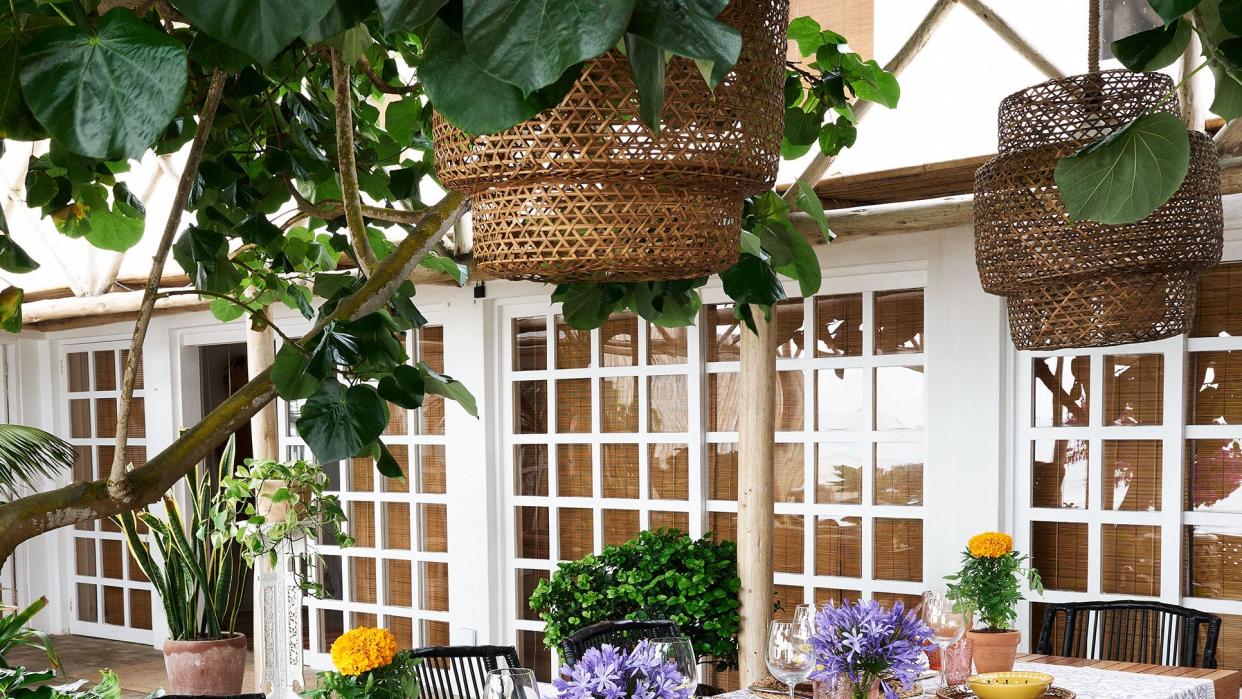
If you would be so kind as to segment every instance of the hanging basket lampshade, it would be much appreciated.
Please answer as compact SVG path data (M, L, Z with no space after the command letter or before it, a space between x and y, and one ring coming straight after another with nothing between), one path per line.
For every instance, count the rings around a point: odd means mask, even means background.
M1006 297L1012 338L1019 350L1103 346L1160 339L1184 333L1193 317L1199 276L1221 259L1223 226L1218 163L1212 139L1200 132L1190 131L1190 165L1185 180L1174 196L1149 216L1134 224L1112 225L1070 220L1053 178L1059 160L1143 115L1155 111L1179 114L1177 97L1166 98L1174 86L1166 74L1109 70L1048 81L1008 96L999 107L999 154L976 172L974 210L977 265L985 291Z
M788 0L733 0L719 18L743 34L740 60L712 94L694 61L675 57L667 66L662 130L656 136L639 120L638 95L627 58L615 49L588 64L561 104L499 134L472 137L436 116L434 135L437 174L444 186L469 195L473 218L473 257L477 269L493 277L554 282L686 279L726 269L738 259L743 198L770 189L777 173L784 104L783 89Z

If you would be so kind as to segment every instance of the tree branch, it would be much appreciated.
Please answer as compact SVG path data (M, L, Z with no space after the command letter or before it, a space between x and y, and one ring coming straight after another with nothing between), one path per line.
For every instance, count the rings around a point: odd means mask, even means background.
M58 489L38 493L0 505L0 567L19 544L47 531L122 513L156 501L197 464L276 396L269 369L257 375L143 465L125 474L126 485L131 497L124 501L112 496L106 479L75 483ZM305 348L315 341L325 325L335 320L356 318L372 312L383 306L431 247L450 230L467 208L463 196L450 191L444 199L429 209L425 218L378 266L359 291L340 302L332 314L318 322L299 344Z
M118 407L115 447L108 482L109 489L116 498L126 500L130 495L124 484L130 408L146 335L154 308L167 257L190 194L223 90L225 73L217 68L213 73L205 101L200 113L196 131L163 232L155 253L135 325L130 348L123 372Z
M398 95L408 94L417 92L421 87L416 83L408 86L394 86L382 80L374 70L364 55L359 58L358 64L368 79L376 89L385 94Z
M378 261L367 237L366 226L362 213L354 150L354 140L352 114L352 92L350 84L350 69L344 62L338 50L329 49L333 77L336 119L336 140L343 205L351 244L358 264L363 273L370 276Z

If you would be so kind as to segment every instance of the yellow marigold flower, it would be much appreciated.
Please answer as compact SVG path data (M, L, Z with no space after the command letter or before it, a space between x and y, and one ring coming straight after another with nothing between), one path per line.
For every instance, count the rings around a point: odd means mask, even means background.
M331 656L333 663L342 675L355 676L388 665L392 662L397 651L397 642L387 629L360 627L351 630L338 637L331 647Z
M968 552L976 558L997 558L1013 552L1013 539L1010 535L999 532L986 532L973 536L968 543Z

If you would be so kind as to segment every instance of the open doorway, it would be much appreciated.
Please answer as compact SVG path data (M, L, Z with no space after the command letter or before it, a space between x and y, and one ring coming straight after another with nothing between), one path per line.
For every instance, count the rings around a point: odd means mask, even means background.
M248 379L246 343L207 345L199 348L201 387L201 414L205 415L244 385ZM239 632L244 633L253 645L254 613L253 573L248 571L236 627ZM248 422L236 432L235 462L239 463L253 456L250 426ZM224 445L219 445L207 462L213 471L224 450Z

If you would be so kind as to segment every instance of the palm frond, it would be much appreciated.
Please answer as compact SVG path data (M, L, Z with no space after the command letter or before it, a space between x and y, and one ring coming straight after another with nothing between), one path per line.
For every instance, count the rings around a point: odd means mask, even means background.
M72 468L76 455L74 448L67 442L45 431L28 426L12 424L0 424L0 501L11 500L21 496L23 489L35 487L39 479L54 476L65 470Z

